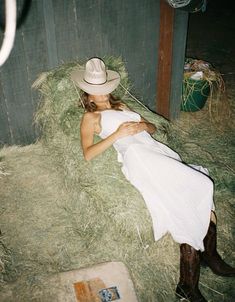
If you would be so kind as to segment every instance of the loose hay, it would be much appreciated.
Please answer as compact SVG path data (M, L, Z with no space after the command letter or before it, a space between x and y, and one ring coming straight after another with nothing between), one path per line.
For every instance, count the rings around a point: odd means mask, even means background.
M168 235L154 243L150 217L141 196L125 179L116 160L116 152L111 148L96 159L88 163L83 160L80 144L79 124L83 109L79 101L79 91L70 80L70 71L78 65L78 61L61 66L41 76L35 84L42 93L42 101L35 120L40 123L42 138L36 145L20 148L5 148L1 150L6 172L10 171L10 175L4 175L0 180L3 184L1 211L1 228L4 236L5 256L0 258L5 266L1 276L4 301L33 301L53 301L47 297L53 296L53 284L47 283L47 277L53 273L76 269L105 261L123 261L130 270L140 302L174 301L174 290L178 277L179 254L178 246ZM187 118L183 117L182 122L171 125L164 119L150 112L134 101L123 88L119 87L116 94L127 102L129 106L157 125L158 131L155 137L165 143L167 142L182 154L184 161L207 166L216 182L216 202L219 221L219 248L225 258L231 262L234 248L231 229L234 213L232 209L234 183L232 171L234 167L233 148L231 141L231 129L227 129L223 134L217 134L214 127L210 127L204 119L194 121L193 124L201 123L197 129L187 122ZM201 285L202 291L214 301L231 301L231 283L219 277L215 277L211 272L202 270ZM119 59L105 58L107 67L121 72L123 87L130 87L123 62ZM6 273L11 276L14 283L9 283ZM223 151L226 142L226 152ZM8 262L9 267L4 264Z

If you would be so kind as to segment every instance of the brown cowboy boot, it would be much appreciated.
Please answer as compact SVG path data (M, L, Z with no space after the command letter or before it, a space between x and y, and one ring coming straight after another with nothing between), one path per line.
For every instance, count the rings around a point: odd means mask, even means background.
M187 301L194 302L208 302L202 295L198 287L199 278L200 274L200 257L199 252L194 249L194 248L187 244L180 244L180 279L176 289L176 295L182 298L182 297L187 299Z
M211 221L208 230L207 234L204 240L205 251L201 253L201 264L207 266L216 274L222 276L230 277L234 277L235 275L235 268L232 267L222 260L221 256L218 253L216 247L217 249L217 239L216 224Z

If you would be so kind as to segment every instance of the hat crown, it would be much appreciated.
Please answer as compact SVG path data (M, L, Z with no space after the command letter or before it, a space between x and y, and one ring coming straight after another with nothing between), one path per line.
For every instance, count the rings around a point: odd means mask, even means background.
M93 58L88 61L87 61L84 74L84 79L87 83L95 85L100 85L106 83L107 79L107 75L105 65L103 61L101 59L97 58Z
M120 76L118 72L111 70L106 69L105 64L101 58L94 57L88 60L83 69L79 68L71 72L71 78L78 87L85 92L89 94L98 95L110 94L111 92L115 90L120 82Z

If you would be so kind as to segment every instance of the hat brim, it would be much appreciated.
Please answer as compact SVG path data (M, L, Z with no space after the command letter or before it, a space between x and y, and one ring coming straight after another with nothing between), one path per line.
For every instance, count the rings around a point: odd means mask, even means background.
M116 89L120 82L120 75L116 72L111 70L107 70L107 81L103 84L91 84L85 81L84 78L84 70L74 70L71 74L71 78L78 87L82 90L88 93L88 94L99 95L109 94L110 93Z

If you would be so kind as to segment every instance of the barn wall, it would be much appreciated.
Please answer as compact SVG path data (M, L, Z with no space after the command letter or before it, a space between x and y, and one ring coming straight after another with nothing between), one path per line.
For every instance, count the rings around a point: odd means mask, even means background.
M182 10L177 10L174 16L174 29L173 46L172 69L171 80L170 103L170 110L169 114L172 119L177 118L180 112L181 97L182 91L182 86L183 70L185 58L186 41L188 25L188 13Z
M113 55L122 56L126 64L133 86L133 92L151 109L155 111L156 105L156 76L158 52L159 28L159 14L160 0L61 0L18 0L17 5L20 12L24 4L29 5L29 12L21 27L17 29L15 42L13 50L8 60L0 69L0 144L18 144L25 145L36 141L37 135L32 125L33 115L37 107L38 99L38 93L31 90L31 85L40 73L55 67L64 62L70 61L78 58L83 59L95 56ZM176 43L177 55L183 58L182 47ZM0 5L1 17L3 14L3 6L2 1ZM177 30L180 37L181 24ZM0 34L2 39L3 29ZM180 77L176 75L176 79Z

